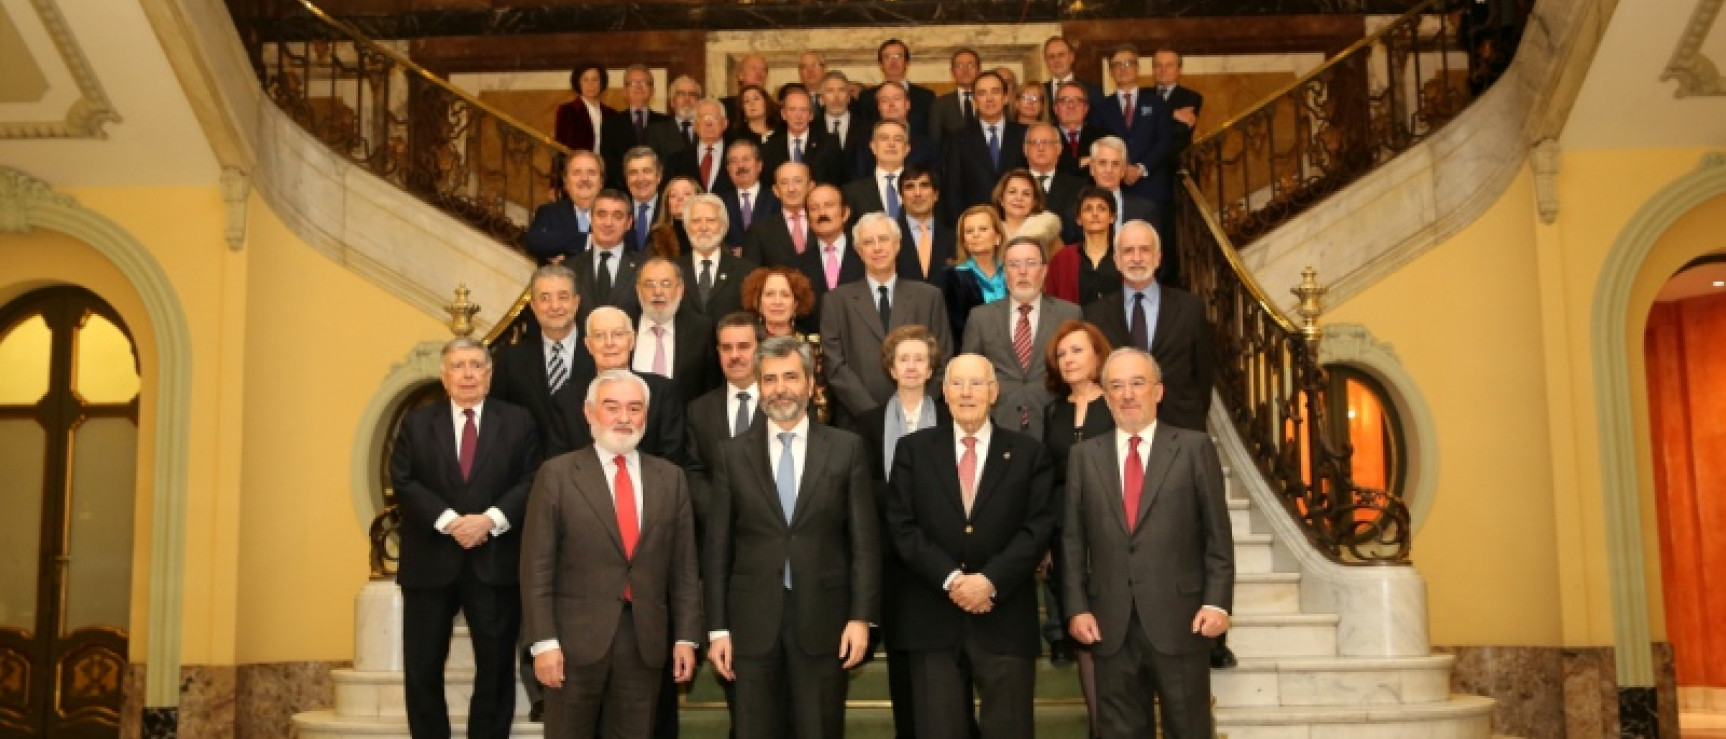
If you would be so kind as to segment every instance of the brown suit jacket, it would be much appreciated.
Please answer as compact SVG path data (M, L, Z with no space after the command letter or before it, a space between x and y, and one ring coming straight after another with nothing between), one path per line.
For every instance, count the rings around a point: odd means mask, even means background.
M646 454L640 456L641 479L634 482L642 492L640 535L633 558L626 560L610 491L597 449L591 446L548 460L540 469L529 500L522 549L523 634L526 644L556 638L569 665L588 665L609 653L622 609L626 582L632 595L632 612L642 660L649 665L664 665L672 641L703 642L700 586L693 507L684 471L669 462Z

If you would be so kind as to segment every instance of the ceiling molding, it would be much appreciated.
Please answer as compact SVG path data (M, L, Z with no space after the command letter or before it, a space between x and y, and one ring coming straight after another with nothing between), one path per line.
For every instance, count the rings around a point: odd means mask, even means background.
M78 89L80 96L69 104L62 120L28 121L0 121L0 139L69 138L107 138L103 124L122 121L120 116L109 100L55 0L29 0L67 71Z
M1722 77L1715 62L1702 53L1701 48L1713 27L1726 0L1699 0L1680 38L1672 57L1661 76L1661 81L1676 80L1679 84L1673 95L1678 98L1693 96L1726 96L1726 78Z

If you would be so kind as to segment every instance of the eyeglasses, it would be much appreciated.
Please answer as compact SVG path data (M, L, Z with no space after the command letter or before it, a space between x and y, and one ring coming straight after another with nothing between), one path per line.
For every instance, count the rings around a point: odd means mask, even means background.
M1053 139L1026 139L1026 145L1035 147L1050 146L1056 146L1060 143Z
M1025 95L1021 95L1019 99L1024 102L1041 102L1040 96L1033 94L1027 94Z
M893 60L904 60L905 56L904 54L888 52L880 56L882 61Z
M591 332L590 335L598 341L617 343L624 342L633 337L633 332L629 329L615 329L608 331L599 331Z
M1043 267L1044 263L1042 260L1030 259L1016 259L1005 261L1005 269L1017 271L1030 270Z
M1064 105L1081 104L1088 102L1085 98L1073 96L1061 96L1056 98L1056 103Z
M644 280L639 283L640 286L649 289L656 289L669 290L673 288L678 284L675 280L669 279L663 279L661 280Z
M1119 69L1136 67L1137 63L1136 59L1131 61L1121 60L1118 61L1112 61L1109 66L1113 68Z

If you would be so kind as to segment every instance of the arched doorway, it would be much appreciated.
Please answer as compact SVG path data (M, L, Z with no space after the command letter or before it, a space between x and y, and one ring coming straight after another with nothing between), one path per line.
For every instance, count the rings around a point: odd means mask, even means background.
M87 289L56 286L30 293L0 309L0 424L0 508L9 512L8 534L0 540L0 727L11 736L117 737L130 627L133 519L135 503L140 375L134 341L114 309Z

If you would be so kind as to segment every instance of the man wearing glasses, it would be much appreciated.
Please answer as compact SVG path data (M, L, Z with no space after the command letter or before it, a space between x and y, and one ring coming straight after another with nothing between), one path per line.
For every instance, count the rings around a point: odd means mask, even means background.
M1063 171L1083 177L1089 177L1090 149L1092 142L1110 134L1101 127L1091 122L1090 113L1092 107L1086 85L1076 82L1068 82L1059 86L1055 95L1051 98L1053 115L1060 141L1060 151L1059 168Z
M655 88L652 73L645 65L635 64L627 68L624 75L624 88L627 105L624 110L605 119L602 129L602 146L608 172L613 174L608 186L621 189L625 186L623 159L629 150L639 146L651 146L648 132L653 124L670 121L672 116L650 109L650 105Z
M1124 141L1128 147L1126 167L1122 177L1122 185L1131 193L1159 204L1169 200L1168 179L1162 171L1169 158L1167 149L1173 142L1164 130L1170 119L1160 108L1164 101L1151 90L1139 88L1139 55L1133 47L1122 45L1110 56L1109 71L1117 89L1091 111L1092 121Z
M700 84L687 75L681 75L671 83L669 105L671 115L666 119L648 124L647 145L653 148L662 162L671 162L674 156L692 146L695 141L694 123L697 105L702 98L703 92Z
M884 41L878 48L878 61L883 80L881 86L864 91L859 98L859 107L864 111L876 111L875 96L879 89L888 85L897 85L908 93L910 101L910 124L913 132L920 136L929 136L929 115L936 97L931 89L907 81L906 75L911 58L909 47L897 38Z

